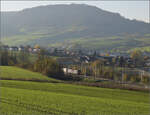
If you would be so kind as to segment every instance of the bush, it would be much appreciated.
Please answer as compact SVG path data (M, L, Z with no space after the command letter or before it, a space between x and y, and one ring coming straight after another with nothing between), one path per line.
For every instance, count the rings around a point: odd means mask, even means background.
M148 82L149 84L150 80L149 76L143 76L142 78L142 82L147 84Z
M63 72L60 66L56 61L56 60L53 59L48 57L46 57L42 59L38 59L34 64L33 70L37 72L39 72L43 74L48 76L49 77L53 77L58 78L62 76L63 76Z

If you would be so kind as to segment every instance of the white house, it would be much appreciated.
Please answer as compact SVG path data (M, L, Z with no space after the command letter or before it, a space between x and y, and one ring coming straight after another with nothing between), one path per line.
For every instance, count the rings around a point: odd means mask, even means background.
M80 70L73 69L67 68L63 68L63 72L66 74L80 74Z

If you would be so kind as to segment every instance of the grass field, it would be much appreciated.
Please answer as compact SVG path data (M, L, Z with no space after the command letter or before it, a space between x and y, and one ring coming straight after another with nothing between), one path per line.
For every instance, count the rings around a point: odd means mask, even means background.
M0 91L1 89L1 94L0 98L1 104L0 103L1 109L0 114L3 115L13 115L11 114L24 115L30 114L37 115L54 115L52 114L61 115L80 115L78 114L87 115L149 115L150 113L149 109L150 107L149 94L147 93L131 91L115 89L100 88L81 86L72 85L60 83L43 83L35 82L21 81L5 80L1 80L1 86Z
M15 67L0 66L1 74L1 79L12 79L10 80L0 80L0 115L150 115L150 97L149 93L124 90L114 89L102 88L83 86L78 85L66 84L51 78L48 78L38 73L33 72ZM42 82L31 82L33 81L44 81Z
M38 81L43 82L41 81L46 82L58 82L60 81L50 78L48 78L48 77L38 73L29 71L27 70L12 66L0 66L0 73L1 71L0 76L1 79L10 80L16 80L31 81Z

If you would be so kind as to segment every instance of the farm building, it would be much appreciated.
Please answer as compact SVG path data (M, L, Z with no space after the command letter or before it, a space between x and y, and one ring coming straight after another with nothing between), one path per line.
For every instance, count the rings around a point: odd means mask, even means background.
M66 74L74 74L79 75L81 73L80 70L73 69L67 68L63 68L63 72Z

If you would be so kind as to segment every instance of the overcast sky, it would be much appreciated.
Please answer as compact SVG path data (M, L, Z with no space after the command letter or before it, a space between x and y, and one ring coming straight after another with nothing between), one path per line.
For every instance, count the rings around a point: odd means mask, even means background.
M105 10L113 12L115 12L119 13L123 16L130 19L135 19L147 22L149 22L149 1L1 1L1 11L18 11L23 9L28 8L34 7L42 5L57 4L71 4L69 3L84 4L93 5Z

